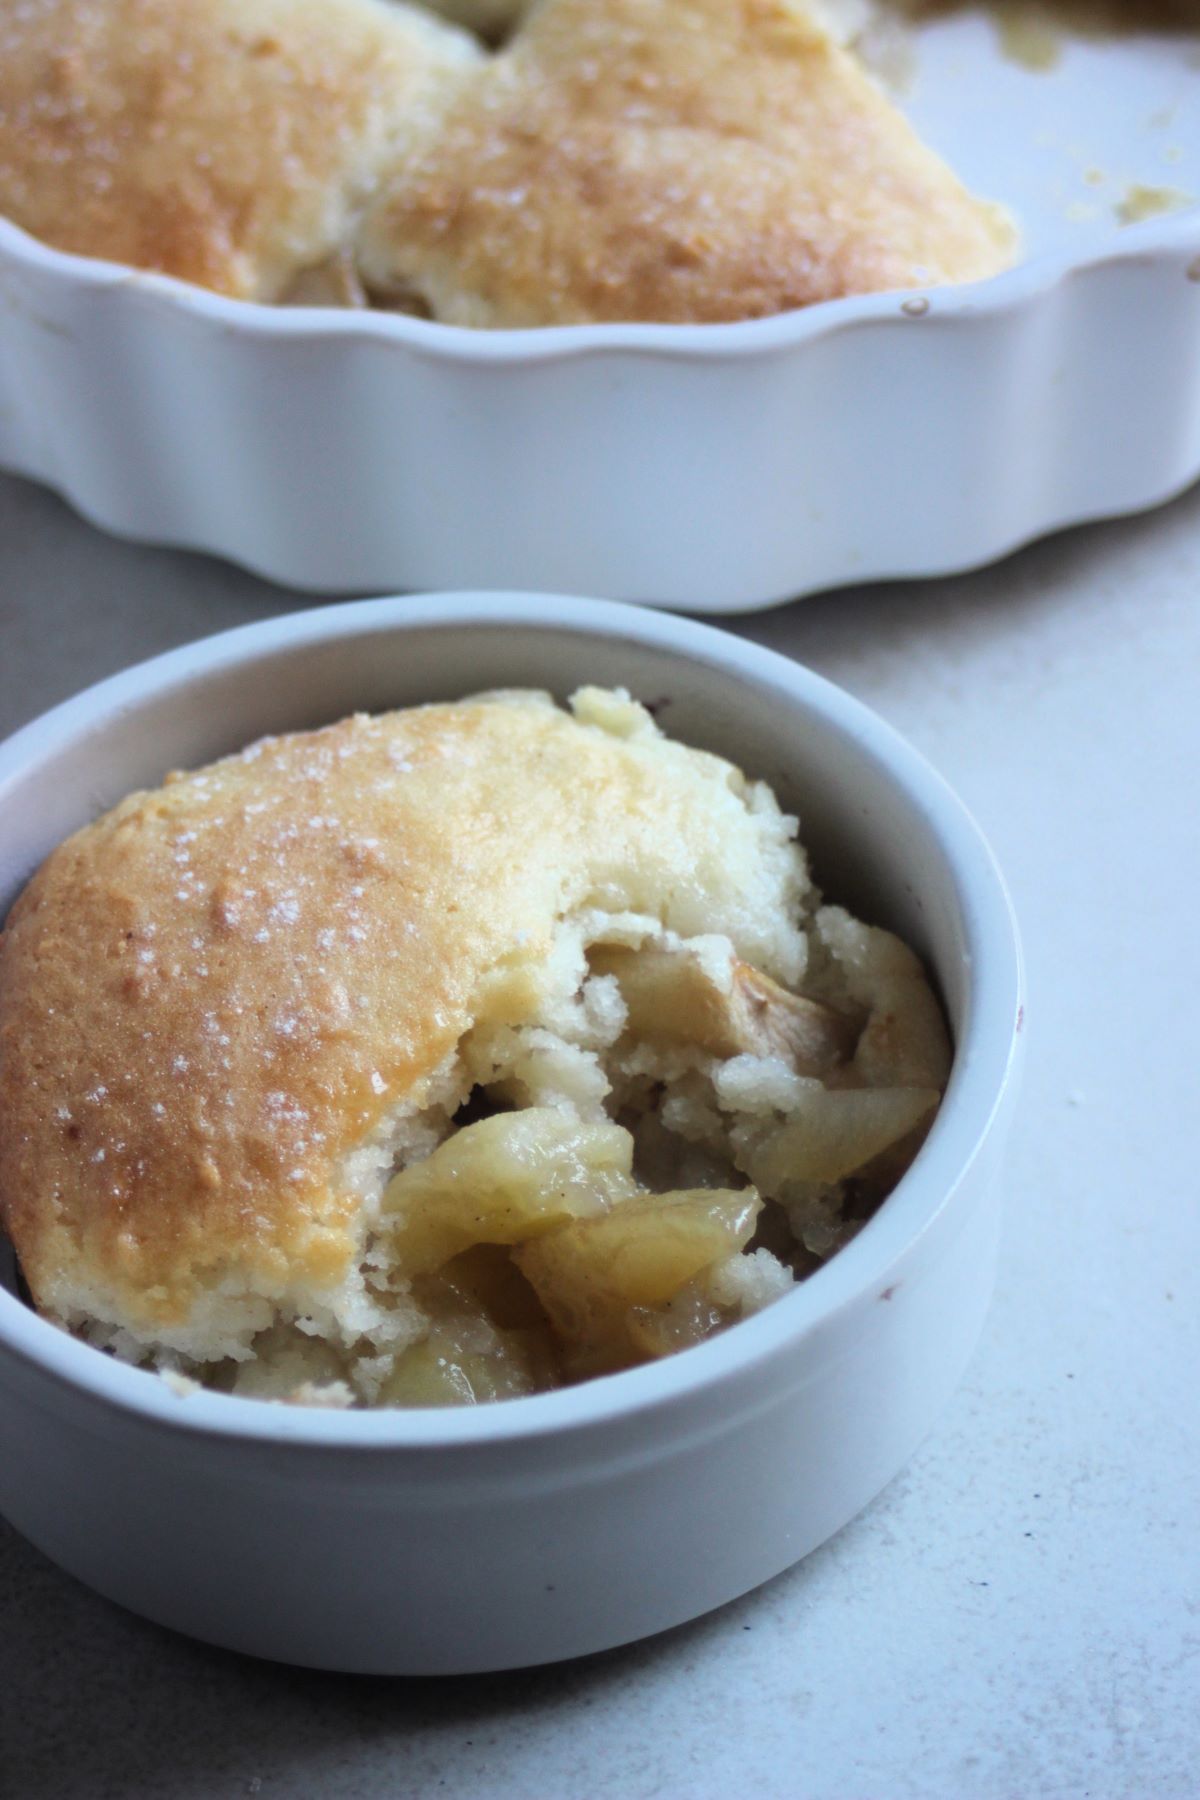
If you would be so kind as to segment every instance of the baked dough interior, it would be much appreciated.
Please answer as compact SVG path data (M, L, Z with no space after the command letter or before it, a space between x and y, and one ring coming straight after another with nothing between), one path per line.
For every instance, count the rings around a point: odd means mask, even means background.
M951 1058L941 1013L917 957L893 936L821 901L789 817L769 789L720 759L671 741L629 695L588 688L563 708L528 690L366 718L271 741L126 801L59 847L29 885L0 936L0 1209L38 1309L118 1357L243 1396L346 1405L451 1405L520 1396L618 1370L691 1346L786 1293L861 1228L912 1161L939 1105Z

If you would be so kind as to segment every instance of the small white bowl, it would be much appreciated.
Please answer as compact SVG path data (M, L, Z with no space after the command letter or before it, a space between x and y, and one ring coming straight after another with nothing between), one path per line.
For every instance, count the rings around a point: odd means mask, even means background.
M360 603L274 619L165 655L88 690L0 745L0 913L56 841L128 791L274 731L495 686L621 684L665 706L665 727L766 777L795 809L826 891L917 944L937 975L957 1045L952 1083L917 1161L868 1227L793 1294L705 1345L654 1365L543 1396L465 1410L338 1412L273 1405L200 1391L182 1398L155 1376L118 1363L38 1318L7 1285L0 1286L0 1510L53 1560L126 1607L201 1638L262 1656L333 1669L403 1673L469 1672L555 1660L626 1642L701 1614L777 1574L837 1530L894 1476L953 1390L978 1335L992 1285L997 1208L993 1175L1011 1101L1022 1009L1019 949L1005 889L984 841L961 804L913 750L855 700L788 660L691 621L606 603L468 594Z

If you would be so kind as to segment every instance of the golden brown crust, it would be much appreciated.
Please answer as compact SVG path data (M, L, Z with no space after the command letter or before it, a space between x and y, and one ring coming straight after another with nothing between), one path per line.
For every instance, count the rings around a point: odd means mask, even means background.
M423 708L280 739L128 800L60 846L29 884L0 935L0 1212L40 1306L68 1319L84 1288L105 1302L100 1315L150 1327L185 1320L204 1286L231 1279L262 1293L340 1280L355 1249L358 1209L343 1161L405 1097L414 1101L470 1023L493 1016L517 1023L564 910L656 903L674 929L698 930L687 909L699 893L712 920L769 965L789 876L763 883L763 830L792 858L779 817L770 829L745 803L729 767L646 734L626 740L529 699Z
M0 212L57 248L167 273L234 296L274 300L297 272L335 252L406 129L425 129L446 85L478 57L470 39L413 9L376 0L29 0L0 14Z
M720 321L762 316L847 294L978 278L994 273L1011 258L1011 232L994 210L971 198L855 63L794 0L544 0L503 55L464 88L436 139L398 172L366 223L359 258L369 287L423 298L437 318L475 325L512 326L597 320Z
M497 57L419 8L374 0L29 0L0 14L0 211L56 247L174 275L228 294L271 301L306 294L305 270L340 267L354 254L374 298L460 324L520 326L594 320L718 321L762 316L842 295L986 277L1010 260L1012 234L994 210L971 197L799 0L540 0ZM360 212L380 195L360 236Z

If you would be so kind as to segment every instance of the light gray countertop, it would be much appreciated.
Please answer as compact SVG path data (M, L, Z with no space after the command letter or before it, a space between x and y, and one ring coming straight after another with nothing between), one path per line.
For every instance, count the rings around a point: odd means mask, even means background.
M226 1795L587 1800L753 1795L756 1800L1027 1800L1031 1796L1188 1800L1200 1792L1200 1228L1195 1125L1200 1046L1200 490L1152 517L1070 533L971 577L834 594L738 622L736 630L810 663L876 707L924 750L972 806L1006 869L1023 930L1029 969L1029 1060L1008 1172L1007 1225L996 1303L967 1382L932 1437L874 1506L804 1564L719 1614L638 1647L543 1671L429 1682L330 1677L259 1664L192 1644L120 1612L57 1571L0 1521L0 1794L7 1800L210 1800ZM128 546L98 535L42 490L0 477L0 735L88 682L171 645L288 608L290 597L214 561Z

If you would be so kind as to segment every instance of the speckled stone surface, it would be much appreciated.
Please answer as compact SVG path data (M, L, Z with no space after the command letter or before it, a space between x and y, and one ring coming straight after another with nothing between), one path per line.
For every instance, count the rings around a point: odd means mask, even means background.
M806 1563L716 1616L641 1646L547 1671L425 1682L328 1677L254 1663L191 1644L120 1612L58 1572L0 1522L0 1795L6 1800L188 1800L344 1796L346 1800L645 1800L751 1794L759 1800L1028 1800L1032 1796L1191 1800L1200 1790L1200 1222L1193 1123L1200 1052L1196 895L1200 888L1200 491L1150 518L1068 534L973 577L832 595L738 623L749 636L809 662L874 705L928 753L975 810L1009 875L1029 961L1029 1063L1009 1168L1007 1226L996 1305L967 1382L931 1439L876 1504ZM0 730L6 731L83 684L163 648L289 607L291 598L215 562L126 546L97 535L43 491L0 477Z

